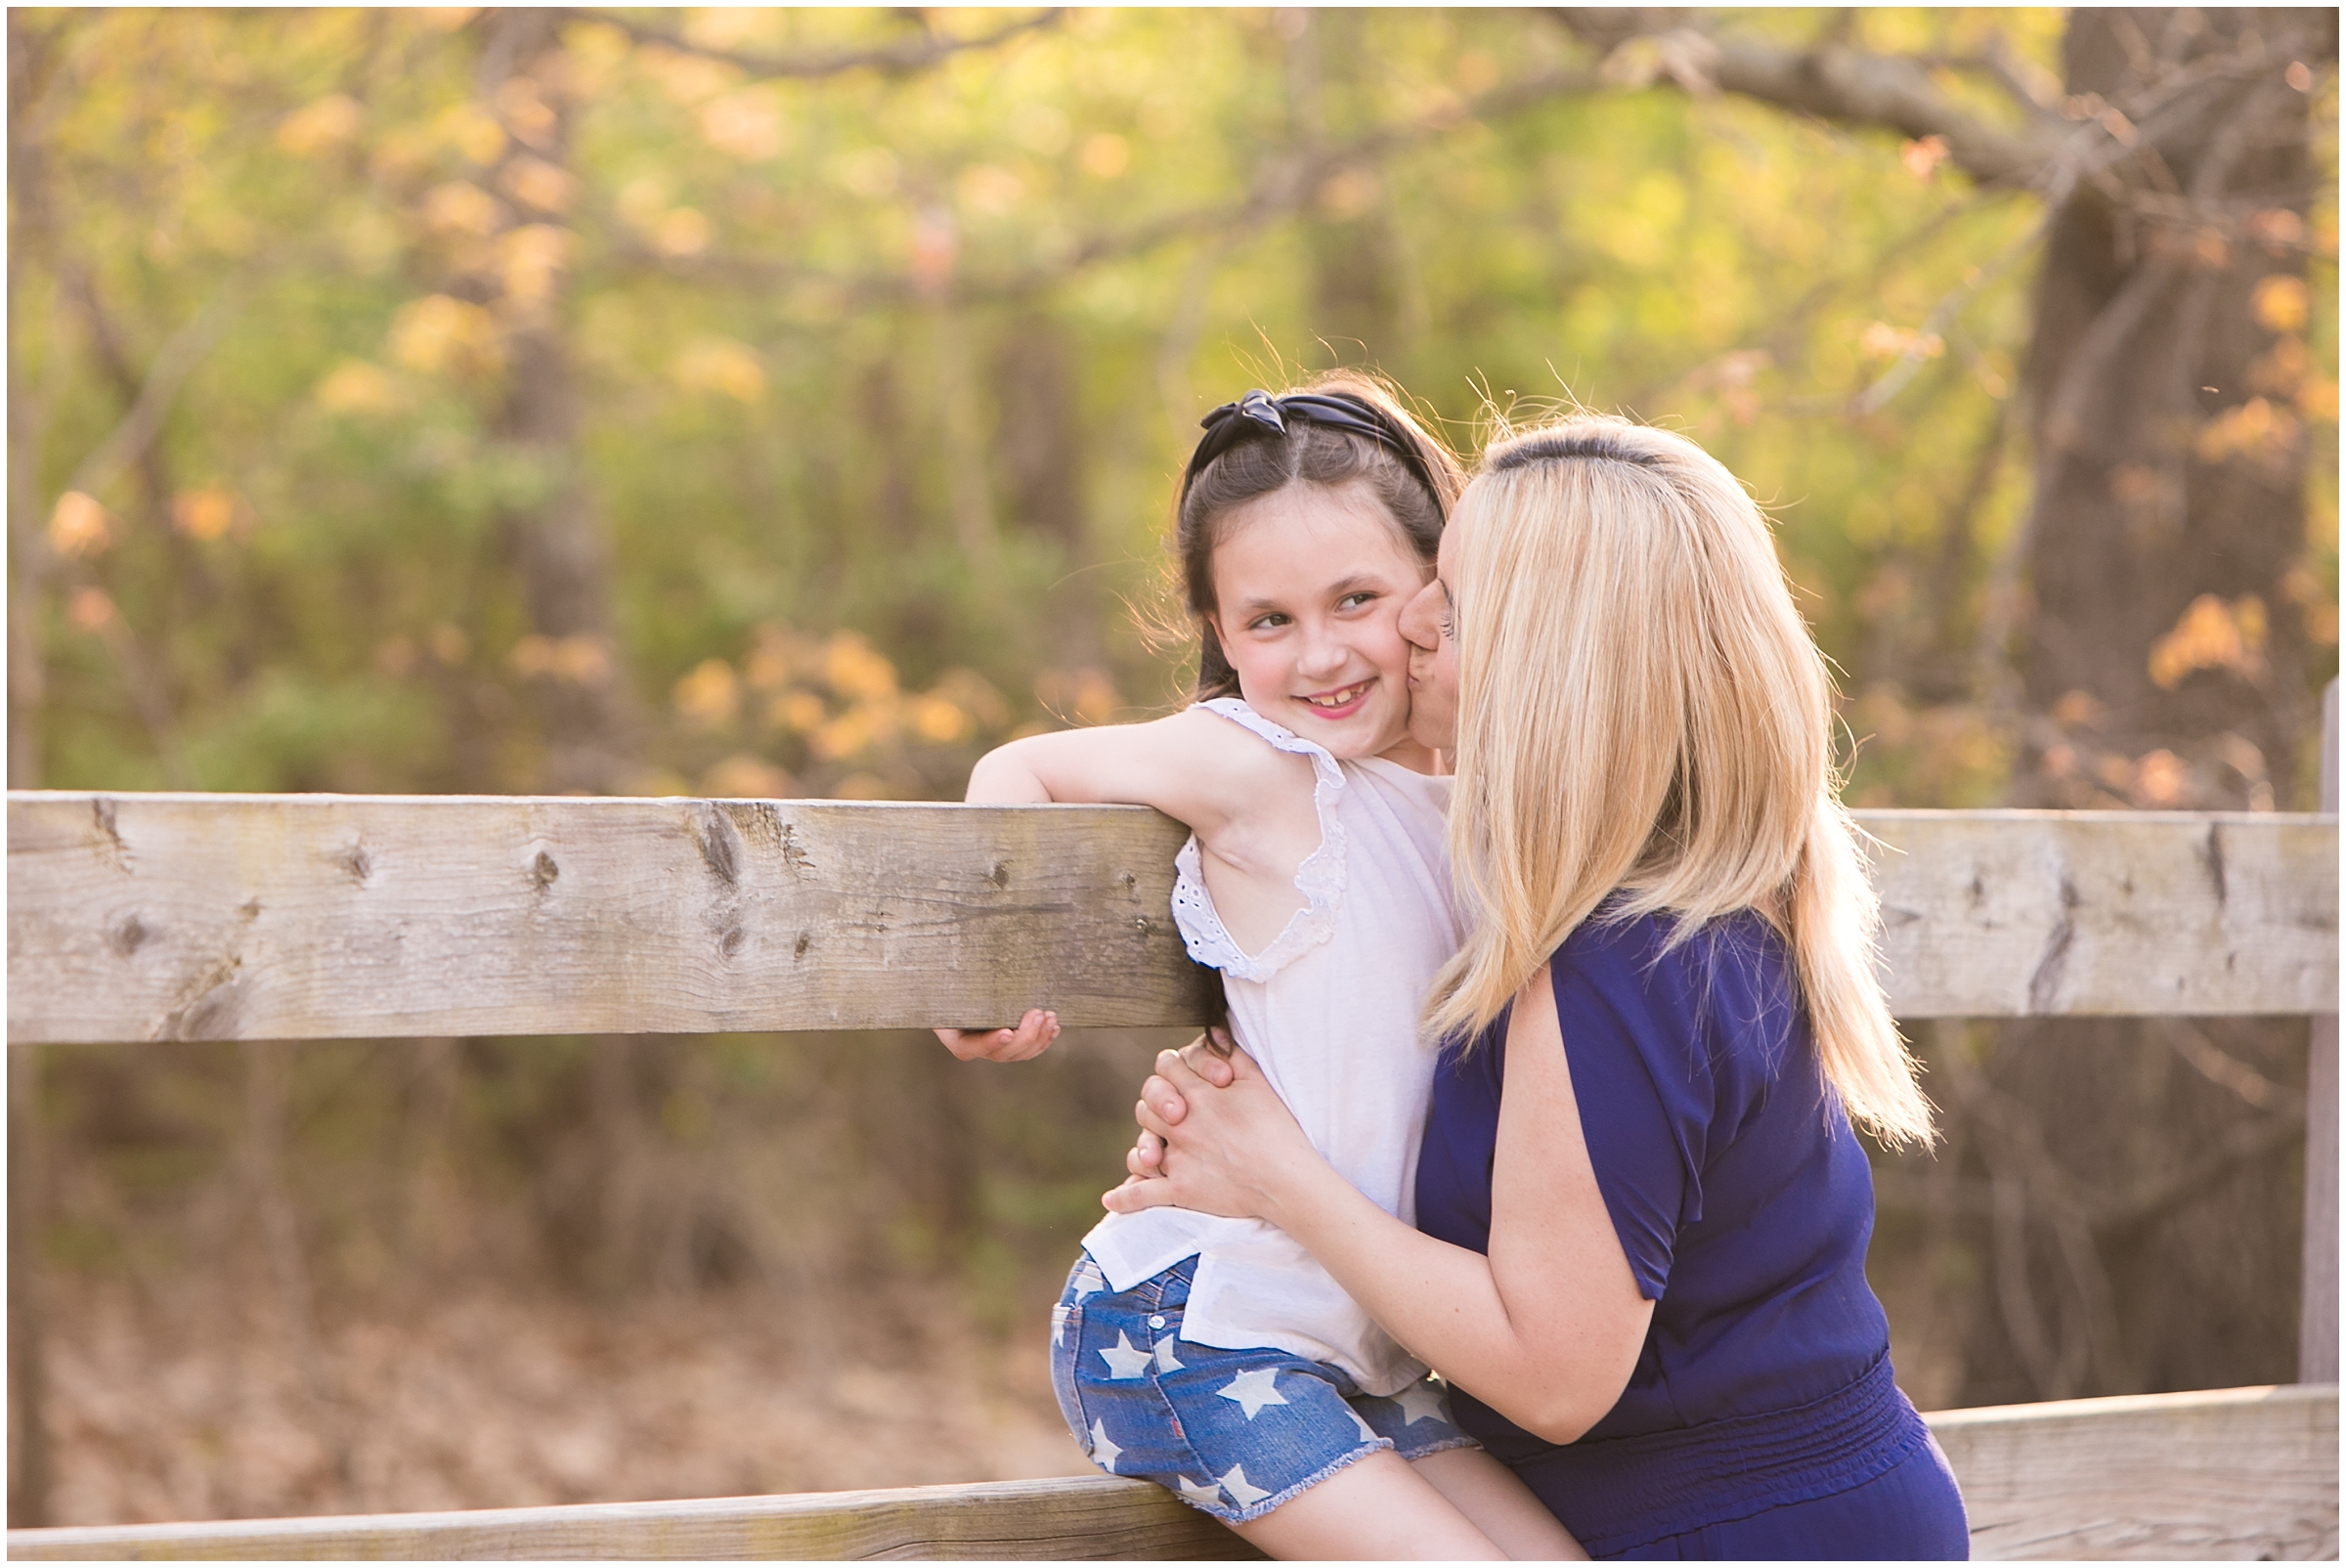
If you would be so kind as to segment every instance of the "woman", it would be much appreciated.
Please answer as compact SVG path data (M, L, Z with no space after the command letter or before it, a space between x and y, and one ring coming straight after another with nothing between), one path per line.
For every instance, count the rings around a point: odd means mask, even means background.
M1427 1034L1448 1040L1415 1180L1417 1230L1384 1214L1320 1161L1247 1059L1167 1054L1144 1092L1134 1180L1107 1198L1119 1212L1164 1203L1271 1221L1303 1244L1394 1336L1445 1372L1458 1421L1521 1475L1594 1555L1648 1557L1951 1557L1968 1552L1961 1498L1928 1431L1890 1379L1886 1320L1862 1274L1872 1211L1870 1174L1851 1121L1893 1143L1929 1140L1931 1121L1874 977L1875 904L1833 785L1827 675L1788 593L1763 519L1728 471L1682 437L1584 415L1495 443L1444 537L1437 577L1406 616L1419 739L1457 755L1449 842L1470 937L1435 982Z

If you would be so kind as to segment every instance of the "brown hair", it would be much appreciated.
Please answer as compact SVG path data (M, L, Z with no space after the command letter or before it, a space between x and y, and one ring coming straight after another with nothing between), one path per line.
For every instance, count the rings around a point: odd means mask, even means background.
M1432 561L1449 512L1463 487L1464 473L1455 455L1411 415L1396 389L1377 377L1356 370L1334 370L1288 390L1354 403L1414 456L1415 461L1369 436L1304 417L1289 417L1283 434L1269 431L1232 444L1192 475L1178 503L1175 540L1187 609L1199 625L1202 639L1193 700L1238 695L1238 679L1207 618L1217 609L1212 583L1212 553L1220 542L1222 519L1238 506L1301 482L1330 489L1358 482L1368 486L1422 561Z

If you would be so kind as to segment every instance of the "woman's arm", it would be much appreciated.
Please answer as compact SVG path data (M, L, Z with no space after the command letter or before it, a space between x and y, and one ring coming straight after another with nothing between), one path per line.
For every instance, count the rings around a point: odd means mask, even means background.
M1586 1145L1545 968L1518 997L1509 1023L1508 1057L1496 1149L1489 1256L1428 1237L1389 1215L1346 1182L1314 1151L1251 1062L1239 1055L1231 1088L1215 1089L1173 1053L1164 1055L1136 1113L1166 1145L1161 1180L1132 1182L1106 1196L1110 1209L1130 1210L1163 1203L1268 1220L1297 1239L1394 1337L1521 1427L1556 1443L1576 1439L1613 1407L1634 1367L1654 1306L1641 1295L1602 1198ZM1178 1120L1163 1112L1179 1102Z

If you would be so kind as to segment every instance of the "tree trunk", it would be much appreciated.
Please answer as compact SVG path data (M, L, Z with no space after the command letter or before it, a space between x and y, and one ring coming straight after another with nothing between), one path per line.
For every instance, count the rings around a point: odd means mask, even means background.
M545 753L543 788L607 794L625 788L633 723L627 680L613 636L610 548L581 463L578 391L564 335L566 261L541 269L509 265L484 283L503 330L508 382L492 433L522 456L542 481L537 501L509 509L502 520L520 574L530 625L550 649L532 680ZM563 219L573 182L568 167L570 116L557 13L509 7L490 15L480 74L481 91L509 136L492 176L517 216L500 237L500 257L526 258L525 228L553 238L553 254L566 259L578 240Z
M2014 805L2210 809L2299 806L2298 771L2315 714L2304 606L2304 457L2293 398L2307 377L2302 240L2311 192L2308 100L2288 68L2335 58L2335 11L2077 10L2064 41L2068 113L2140 146L2109 181L2055 193L2026 379L2037 468L2023 558L2034 596L2017 653L2024 735ZM2285 1381L2293 1372L2300 1206L2292 1127L2304 1117L2303 1021L2079 1021L2004 1024L1982 1082L1955 1095L1984 1176L2006 1202L1975 1237L1994 1308L1974 1316L1963 1403ZM2209 1175L2182 1202L2129 1206L2127 1198L2204 1158Z
M2285 79L2287 62L2335 56L2335 12L2077 10L2064 46L2070 95L2137 109L2170 177L2109 193L2084 183L2054 212L2036 300L2036 331L2027 371L2037 466L2026 560L2037 607L2018 661L2031 721L2019 804L2238 808L2295 801L2297 762L2315 720L2308 642L2290 572L2305 556L2303 450L2292 399L2310 372L2304 335L2304 221L2312 193L2308 97ZM2163 639L2204 594L2223 601L2201 631L2157 657ZM2261 65L2219 73L2213 62L2253 52L2263 42ZM2167 86L2198 67L2211 78L2194 89ZM2147 106L2170 92L2184 102L2158 116ZM2141 762L2164 747L2182 765Z

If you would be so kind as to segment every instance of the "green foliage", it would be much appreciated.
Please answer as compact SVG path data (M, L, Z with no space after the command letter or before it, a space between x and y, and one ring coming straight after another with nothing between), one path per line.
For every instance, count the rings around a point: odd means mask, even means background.
M49 679L38 720L45 785L146 787L171 771L123 666L66 612L76 583L103 588L154 676L194 782L211 789L528 789L542 786L544 686L604 681L639 713L630 788L952 795L975 749L1020 726L1152 709L1178 687L1128 606L1163 607L1160 527L1195 414L1246 385L1340 359L1381 366L1469 443L1492 412L1576 401L1677 424L1712 446L1778 515L1787 563L1850 694L1859 801L1953 805L1996 798L2010 746L1982 701L2002 654L1988 589L2024 498L2025 452L2007 418L2026 331L2032 198L1979 194L1883 136L1837 131L1743 101L1648 90L1557 95L1478 118L1474 98L1583 57L1537 14L1088 12L922 71L777 80L573 20L529 101L480 95L486 21L456 12L19 13L20 44L48 69L16 183L12 377L29 472L11 502L21 555L175 335L209 308L225 322L172 404L151 457L104 477L105 535L15 608ZM777 720L748 674L760 646L859 634L909 690L980 693L922 740L871 711L862 747ZM613 644L595 650L540 635L511 530L576 482L605 544ZM797 57L903 40L900 18L862 11L661 13L712 50ZM2056 12L1867 12L1850 22L1870 45L1958 56L1996 37L2021 61L2052 65ZM579 417L576 452L522 445L500 426L531 300L551 309ZM2307 613L2335 603L2334 468L2318 464ZM2311 293L2312 404L2334 403L2334 292L2324 261ZM1385 144L1284 192L1281 159L1375 135ZM1835 19L1776 11L1737 24L1802 41ZM533 114L564 114L567 140L517 159ZM1064 414L1046 430L1021 410L1040 377ZM2009 101L1946 71L1940 85L2009 118ZM1066 350L1039 371L1017 351L1047 332ZM716 659L751 700L711 708ZM1850 412L1909 353L1911 380ZM826 724L857 711L816 680ZM954 17L965 35L1014 14Z

